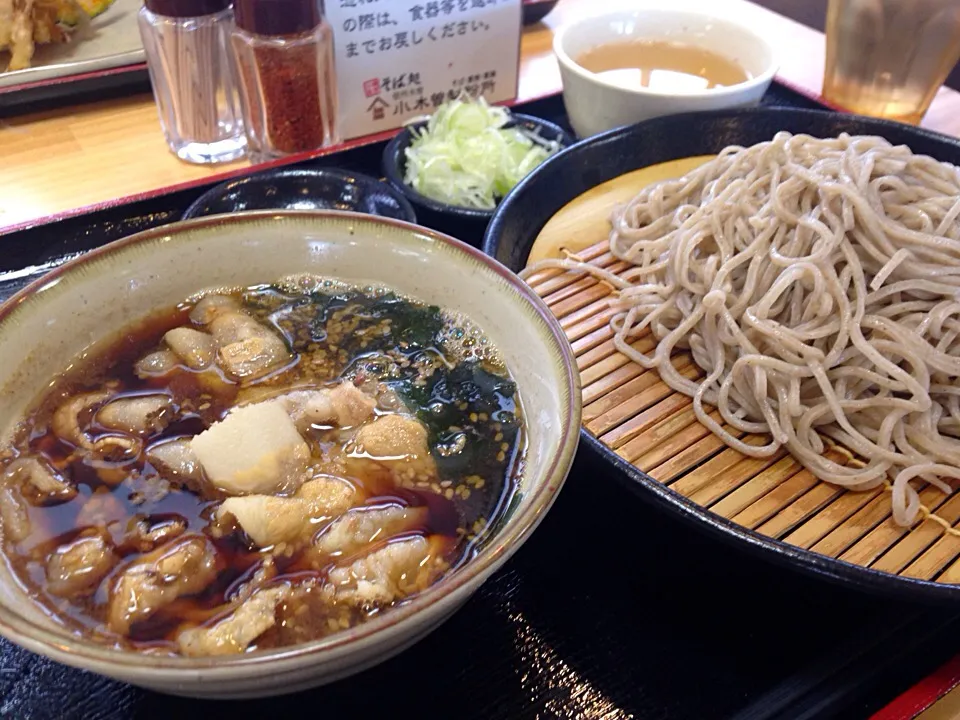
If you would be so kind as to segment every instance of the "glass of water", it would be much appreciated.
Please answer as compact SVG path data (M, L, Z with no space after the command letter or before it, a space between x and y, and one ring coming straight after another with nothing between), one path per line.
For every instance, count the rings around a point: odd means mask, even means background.
M827 50L823 95L826 100L849 111L916 124L922 119L938 90L960 57L960 2L956 0L829 0L826 28Z

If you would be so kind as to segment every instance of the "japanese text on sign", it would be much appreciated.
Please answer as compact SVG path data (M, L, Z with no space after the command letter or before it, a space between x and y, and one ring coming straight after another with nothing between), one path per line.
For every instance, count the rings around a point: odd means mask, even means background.
M431 113L437 106L463 92L495 102L512 99L516 94L519 60L520 0L327 0L327 17L334 30L341 126L347 139L398 127L411 117Z

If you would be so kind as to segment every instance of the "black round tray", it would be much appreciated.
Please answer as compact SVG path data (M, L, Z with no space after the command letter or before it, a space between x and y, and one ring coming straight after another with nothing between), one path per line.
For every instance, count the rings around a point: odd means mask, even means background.
M535 239L548 220L568 203L595 186L632 171L672 160L716 153L730 145L749 146L772 138L778 130L827 138L842 133L882 136L894 144L906 144L915 152L960 165L960 143L950 137L895 122L825 111L787 108L754 108L682 114L654 119L587 139L555 155L526 178L502 201L487 230L482 249L516 272L523 268ZM667 487L629 463L582 428L581 442L604 461L614 476L657 507L692 523L698 528L756 552L774 562L789 565L819 577L865 590L917 600L954 602L960 599L960 586L895 575L859 566L776 540L718 516Z

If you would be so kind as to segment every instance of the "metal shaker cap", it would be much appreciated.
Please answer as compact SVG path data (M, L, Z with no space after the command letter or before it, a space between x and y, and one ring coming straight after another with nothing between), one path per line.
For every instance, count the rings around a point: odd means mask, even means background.
M214 14L222 11L230 6L230 0L145 0L145 5L148 10L158 15L170 17L196 17Z
M321 14L319 0L234 0L235 23L237 27L251 33L261 35L293 35L313 30L321 21Z

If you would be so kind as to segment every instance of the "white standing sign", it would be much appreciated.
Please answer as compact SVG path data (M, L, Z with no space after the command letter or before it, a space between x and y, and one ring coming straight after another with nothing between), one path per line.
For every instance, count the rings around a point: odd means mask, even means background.
M334 31L341 134L344 140L400 127L408 118L432 113L439 104L464 92L484 97L492 103L514 99L517 93L522 0L325 0L326 16Z

